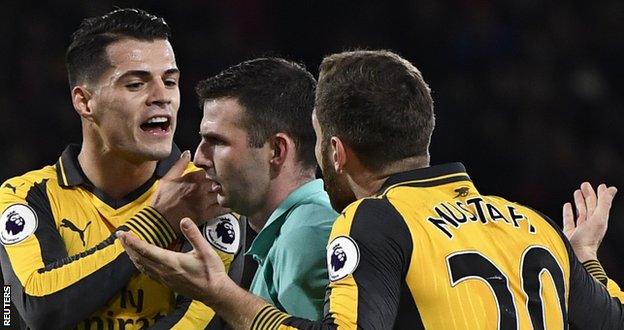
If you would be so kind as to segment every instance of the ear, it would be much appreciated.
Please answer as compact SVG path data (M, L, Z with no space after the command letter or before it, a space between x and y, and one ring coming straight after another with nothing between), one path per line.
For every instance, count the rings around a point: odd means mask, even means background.
M92 98L92 94L89 92L85 86L74 86L71 92L72 94L72 101L74 108L79 115L89 121L93 121L93 114L89 102Z
M349 153L350 149L340 138L336 136L332 136L330 141L332 150L331 155L331 159L334 166L334 170L338 173L342 173L346 166L349 159Z
M271 157L270 161L272 165L282 165L286 161L288 156L294 149L294 143L290 137L283 133L277 133L271 138L269 140L270 147L273 153Z

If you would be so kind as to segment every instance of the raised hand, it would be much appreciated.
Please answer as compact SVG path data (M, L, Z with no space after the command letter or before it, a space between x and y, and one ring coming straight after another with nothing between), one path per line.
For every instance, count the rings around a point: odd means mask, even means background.
M189 163L191 158L189 151L185 151L180 158L160 181L158 189L152 202L152 206L163 215L175 230L179 232L179 224L181 219L185 217L189 217L198 223L202 223L210 219L226 213L230 211L218 205L216 193L211 191L213 181L207 179L203 170L183 174Z
M616 187L608 187L604 184L599 185L596 193L593 188L588 182L583 182L579 190L578 188L573 195L576 208L577 217L575 221L571 203L565 203L563 207L563 232L569 240L575 253L581 262L597 259L597 251L606 233L608 225L609 214L613 199L617 191Z

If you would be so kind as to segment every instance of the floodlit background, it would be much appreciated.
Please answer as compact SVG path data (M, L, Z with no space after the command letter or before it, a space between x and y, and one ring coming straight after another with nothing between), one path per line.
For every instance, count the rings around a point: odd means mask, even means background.
M420 69L433 91L437 122L431 148L432 164L462 160L481 193L500 195L540 210L560 224L562 203L572 199L572 192L583 180L616 185L621 191L615 202L610 228L600 256L607 271L617 282L624 283L623 250L618 241L624 233L623 103L624 3L620 0L558 2L533 0L493 1L377 1L366 4L359 1L197 1L55 1L51 3L20 1L3 4L0 13L0 153L4 156L0 166L0 181L55 162L67 143L81 141L79 118L71 107L64 63L64 53L70 37L82 18L104 14L116 7L138 7L165 18L173 30L172 41L182 75L181 88L182 102L176 141L181 148L194 149L198 141L198 126L201 115L193 89L198 81L240 61L262 56L280 56L304 63L315 76L322 56L334 52L358 48L386 48L403 55Z

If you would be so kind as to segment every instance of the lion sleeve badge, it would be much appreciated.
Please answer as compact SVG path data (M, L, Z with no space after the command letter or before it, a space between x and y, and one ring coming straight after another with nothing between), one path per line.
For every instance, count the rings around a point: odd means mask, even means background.
M355 241L351 237L345 236L339 236L331 241L327 248L327 260L328 272L330 281L336 281L344 278L353 273L359 264L360 254L359 249Z
M38 218L35 211L30 206L23 204L13 204L4 211L0 217L0 241L4 246L16 244L24 240L30 236L36 231L38 224Z
M232 214L226 214L210 220L206 222L204 229L204 236L211 245L217 249L226 253L234 254L238 251L241 233L240 232L240 226L237 218Z

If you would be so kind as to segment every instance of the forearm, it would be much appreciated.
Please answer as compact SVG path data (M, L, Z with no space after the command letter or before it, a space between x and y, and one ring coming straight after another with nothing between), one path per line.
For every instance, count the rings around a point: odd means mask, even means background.
M3 247L1 258L6 283L12 286L15 305L27 324L34 329L51 324L63 328L72 326L77 322L88 317L101 307L125 285L137 270L124 252L123 248L114 234L93 247L76 255L68 256L61 238L51 222L40 222L41 231L17 245ZM146 228L159 226L150 216L139 213L119 228L119 230L132 231L142 239L162 244L170 244L173 237L165 235ZM84 301L85 296L91 297ZM80 304L74 303L81 300Z
M5 254L2 259L2 268L4 272L6 283L11 285L14 303L20 314L29 327L36 328L53 325L63 329L74 325L79 321L86 318L107 302L129 279L135 271L134 267L125 255L116 254L111 250L115 247L103 248L100 253L90 255L69 263L63 262L72 257L61 259L58 263L52 264L34 271L24 280L19 279ZM99 267L90 269L90 265L96 264L100 261ZM86 295L90 298L85 300ZM103 261L109 259L108 263ZM80 305L75 303L81 301Z
M241 288L237 285L231 279L227 278L221 287L218 298L211 300L204 299L203 302L214 309L216 313L222 317L233 329L250 329L255 317L262 308L267 305L267 302Z

